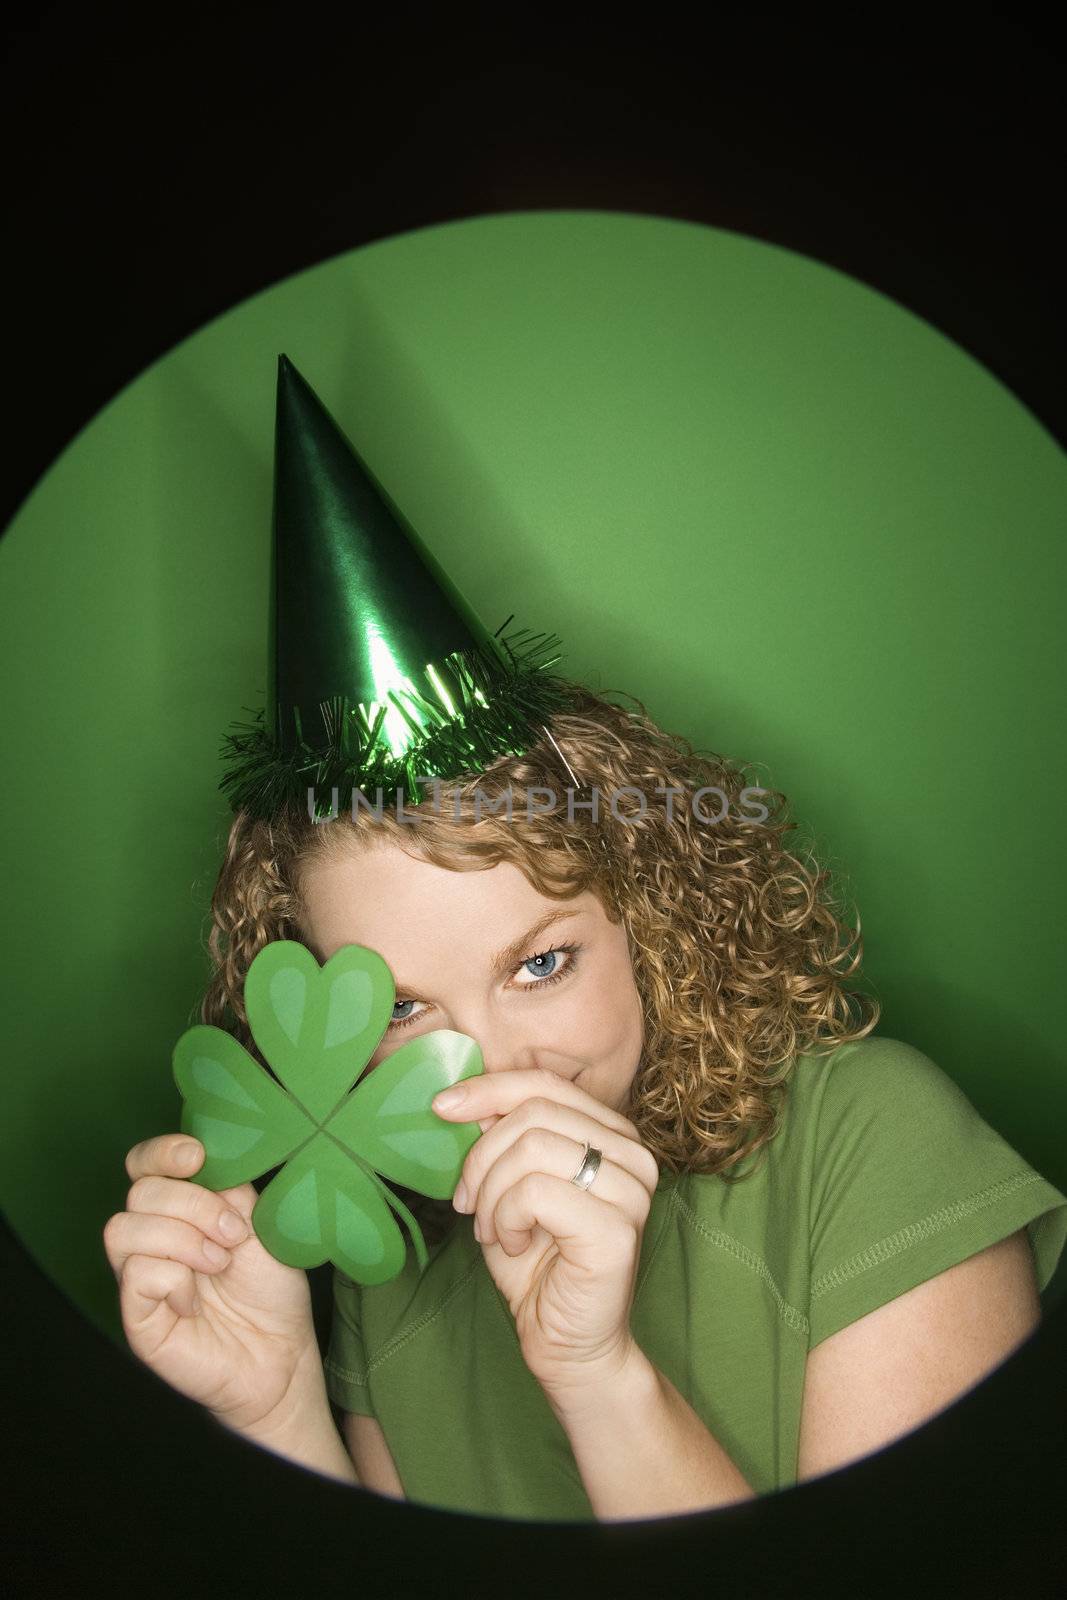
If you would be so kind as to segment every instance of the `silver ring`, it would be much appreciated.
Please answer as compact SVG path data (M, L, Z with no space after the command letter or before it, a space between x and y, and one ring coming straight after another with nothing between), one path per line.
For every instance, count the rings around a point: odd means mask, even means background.
M594 1180L601 1164L602 1156L602 1151L592 1147L587 1141L584 1146L582 1161L578 1170L570 1181L583 1189L588 1189Z

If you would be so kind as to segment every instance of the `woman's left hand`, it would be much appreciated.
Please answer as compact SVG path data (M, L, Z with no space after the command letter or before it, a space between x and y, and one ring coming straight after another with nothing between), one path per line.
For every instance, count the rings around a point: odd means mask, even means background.
M509 1069L464 1080L460 1099L442 1106L446 1090L431 1105L445 1121L479 1123L484 1132L469 1151L460 1177L468 1196L456 1209L474 1212L487 1267L513 1314L524 1361L550 1398L571 1396L621 1372L636 1350L629 1323L644 1227L659 1179L658 1164L627 1119L560 1076L545 1069ZM586 1142L603 1153L598 1172L587 1190L573 1184Z

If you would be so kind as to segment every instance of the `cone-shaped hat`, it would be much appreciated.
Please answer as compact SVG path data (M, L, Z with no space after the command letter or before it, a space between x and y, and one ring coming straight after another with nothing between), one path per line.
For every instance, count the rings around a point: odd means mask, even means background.
M234 809L265 818L293 805L318 815L349 808L356 788L373 804L403 790L407 802L419 802L417 779L478 772L499 755L523 753L539 736L542 720L568 701L566 686L548 673L558 639L488 632L448 579L297 369L282 354L278 371L266 714L224 737L222 787Z

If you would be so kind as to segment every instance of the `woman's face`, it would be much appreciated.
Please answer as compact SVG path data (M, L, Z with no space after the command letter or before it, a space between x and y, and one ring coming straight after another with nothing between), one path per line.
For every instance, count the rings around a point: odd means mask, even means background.
M344 945L360 944L381 954L396 981L393 1019L369 1064L372 1068L409 1040L437 1029L452 1029L472 1037L481 1048L486 1072L544 1067L571 1081L604 1104L625 1114L643 1046L643 1020L624 928L612 924L592 891L563 902L539 895L517 868L505 862L485 870L452 871L413 858L389 840L364 848L355 845L350 859L307 866L300 882L306 907L305 942L322 964Z

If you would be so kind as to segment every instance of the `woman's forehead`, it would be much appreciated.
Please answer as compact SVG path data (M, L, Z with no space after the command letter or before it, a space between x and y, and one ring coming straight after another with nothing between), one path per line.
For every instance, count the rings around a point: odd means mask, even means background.
M365 943L376 949L375 939L410 949L458 932L478 945L503 944L520 937L527 928L553 912L604 914L595 896L589 890L566 902L540 894L519 869L507 861L481 870L455 870L410 857L397 847L382 847L366 854L309 866L302 888L312 940L320 947L338 948L345 943Z

